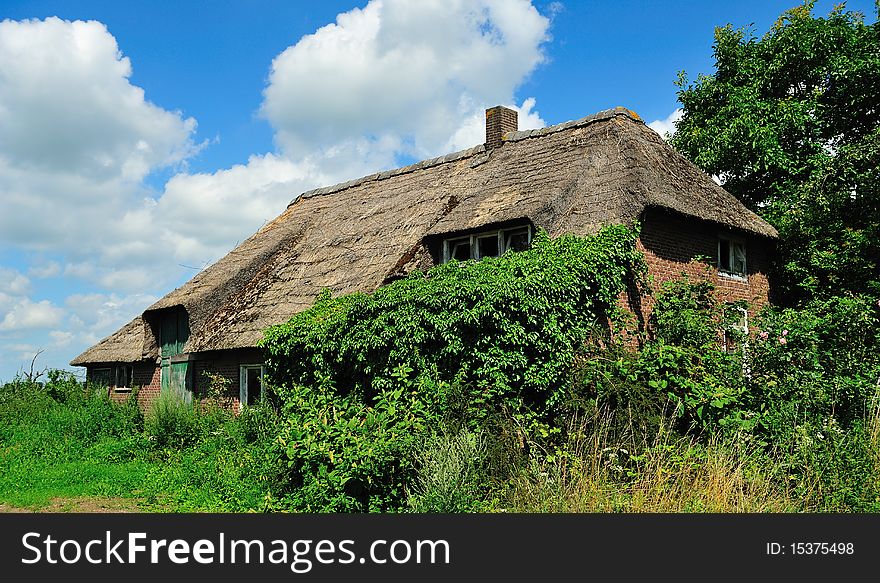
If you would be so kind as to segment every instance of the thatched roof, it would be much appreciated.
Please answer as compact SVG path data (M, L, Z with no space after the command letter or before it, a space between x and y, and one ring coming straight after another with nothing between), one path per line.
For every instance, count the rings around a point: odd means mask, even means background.
M113 334L102 340L72 361L71 365L77 366L95 363L130 362L136 362L156 356L143 350L145 331L145 325L140 315Z
M555 236L564 233L589 234L608 223L632 223L649 207L659 207L763 237L774 238L777 232L664 142L631 111L619 107L566 123L537 130L507 133L503 146L488 150L482 146L305 193L294 199L282 214L213 265L148 308L141 317L76 358L71 364L130 360L130 356L155 357L155 343L148 324L156 311L181 305L188 311L191 333L185 352L254 347L266 327L276 324L309 307L322 289L329 288L336 294L374 290L392 277L432 263L424 241L431 236L466 231L504 222L528 220ZM131 342L139 325L143 336Z

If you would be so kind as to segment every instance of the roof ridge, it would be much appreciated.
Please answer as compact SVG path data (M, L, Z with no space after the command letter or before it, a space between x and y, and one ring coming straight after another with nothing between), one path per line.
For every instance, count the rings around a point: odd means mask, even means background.
M509 133L504 136L504 141L518 141L532 137L538 137L557 132L573 128L586 126L599 121L605 121L617 116L622 116L627 117L636 122L644 123L638 114L627 108L620 106L613 107L615 108L606 109L579 119L565 122L542 128L512 132Z
M375 173L369 175L335 184L306 191L293 199L287 206L289 207L300 199L335 193L367 182L376 181L468 158L486 152L484 143L467 149L428 159L409 165L398 168ZM535 137L539 137L573 128L585 126L600 121L605 121L617 116L623 116L637 122L644 123L636 112L621 106L617 106L578 119L536 129L511 132L504 135L503 140L507 142L513 142Z

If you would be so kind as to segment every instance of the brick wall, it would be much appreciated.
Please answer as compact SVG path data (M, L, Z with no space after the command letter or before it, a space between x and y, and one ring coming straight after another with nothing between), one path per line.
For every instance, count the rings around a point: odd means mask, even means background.
M768 272L773 244L764 238L731 232L717 225L658 210L648 210L643 218L641 235L637 245L645 256L652 288L657 292L663 282L680 277L683 272L694 278L705 275L707 263L711 268L709 272L720 300L725 302L743 300L749 302L751 316L768 303L769 293ZM733 278L719 273L717 266L718 244L719 236L735 236L745 241L747 276L745 280ZM653 297L641 298L641 312L646 322L653 304ZM699 257L708 258L707 262L691 262ZM632 307L634 302L631 296L626 302Z
M226 384L226 389L222 396L231 400L233 408L237 413L240 407L239 396L239 378L240 372L239 368L241 364L253 364L241 362L241 357L235 354L217 356L206 360L201 360L193 362L193 393L195 398L206 398L212 381L206 374L218 375Z
M157 398L160 391L160 369L158 364L147 362L139 362L132 365L132 385L139 388L138 393L138 404L145 410ZM131 394L131 388L118 389L111 384L108 388L109 395L112 400L122 402L128 399ZM106 368L111 368L111 383L115 378L115 371L118 365L122 367L123 363L116 363L112 364L98 365L88 368L88 377L91 381L93 369Z
M160 366L156 363L135 364L133 371L133 383L140 388L138 395L138 402L142 409L146 410L158 396L161 388L160 381Z

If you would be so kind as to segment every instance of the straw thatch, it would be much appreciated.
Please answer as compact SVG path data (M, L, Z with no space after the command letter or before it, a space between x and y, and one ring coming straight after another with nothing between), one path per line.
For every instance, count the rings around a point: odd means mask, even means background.
M763 237L774 238L777 232L675 151L628 109L615 108L575 121L537 130L508 133L502 146L488 150L483 146L305 193L295 199L282 214L213 265L148 308L144 314L73 360L72 365L156 358L155 325L157 311L183 305L189 316L191 333L184 352L253 347L266 327L276 324L309 307L322 289L329 288L336 294L374 290L392 278L431 264L430 238L510 222L530 221L555 236L563 233L590 234L603 225L636 221L648 207L658 207Z

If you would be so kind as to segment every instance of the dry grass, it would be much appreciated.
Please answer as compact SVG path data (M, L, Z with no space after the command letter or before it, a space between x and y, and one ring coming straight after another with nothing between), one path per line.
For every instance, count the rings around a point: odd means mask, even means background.
M611 439L606 418L592 422L578 421L571 435L576 435L566 453L534 466L513 484L505 510L521 512L697 512L740 513L753 512L792 512L802 508L802 503L792 498L773 478L773 467L768 458L746 443L712 439L705 445L692 438L676 437L663 426L648 444L639 444L630 439Z
M874 476L880 476L880 379L878 379L874 396L871 400L869 410L866 421L866 428L870 446L870 450L873 455Z

